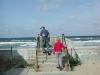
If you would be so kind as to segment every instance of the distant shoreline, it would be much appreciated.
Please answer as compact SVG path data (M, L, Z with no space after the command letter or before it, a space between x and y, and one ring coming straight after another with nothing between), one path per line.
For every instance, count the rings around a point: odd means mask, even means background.
M36 39L36 36L32 36L34 37L3 37L5 38L1 37L3 38L0 37L0 39L34 39L32 38ZM66 35L66 37L100 37L100 35L74 35L76 36L70 35Z

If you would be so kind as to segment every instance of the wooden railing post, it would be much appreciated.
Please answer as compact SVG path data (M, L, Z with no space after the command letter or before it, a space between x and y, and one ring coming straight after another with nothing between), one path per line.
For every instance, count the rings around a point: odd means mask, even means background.
M64 34L62 34L62 42L64 45Z
M65 71L68 71L70 69L69 56L68 50L66 42L66 39L64 34L62 34L62 42L65 46L65 49L64 50L66 59L63 59L68 61L64 64L65 66Z
M38 64L38 51L40 48L40 37L38 33L37 41L36 52L36 72L38 72L39 65Z
M37 42L37 48L41 49L40 48L40 35L38 33Z

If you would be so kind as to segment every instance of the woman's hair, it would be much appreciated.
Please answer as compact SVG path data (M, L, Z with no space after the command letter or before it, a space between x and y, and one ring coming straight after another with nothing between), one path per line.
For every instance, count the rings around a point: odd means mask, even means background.
M57 37L57 41L61 41L59 37Z

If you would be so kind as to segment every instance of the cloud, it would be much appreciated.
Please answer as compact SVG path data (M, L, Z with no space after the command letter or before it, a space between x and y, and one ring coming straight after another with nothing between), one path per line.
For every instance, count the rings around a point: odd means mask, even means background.
M82 18L86 18L87 21L87 19L92 21L90 22L92 22L96 19L97 21L97 18L100 18L100 0L95 0L91 1L87 0L87 1L83 3L83 4L78 7L81 9L78 9L80 13L78 13L78 15L79 15L81 16L77 16L81 18L82 17ZM82 15L83 15L84 16L82 16ZM77 14L76 14L76 15L77 15Z
M87 1L85 2L81 5L79 6L83 8L87 8L98 9L99 8L100 10L99 6L100 8L100 0L95 0L91 1Z
M70 16L70 15L66 17L66 20L72 20L70 21L74 20L75 20L75 21L80 19L82 16L80 15L75 14L73 15Z
M43 11L50 11L58 9L61 5L64 0L37 0L37 5L35 7L36 10Z

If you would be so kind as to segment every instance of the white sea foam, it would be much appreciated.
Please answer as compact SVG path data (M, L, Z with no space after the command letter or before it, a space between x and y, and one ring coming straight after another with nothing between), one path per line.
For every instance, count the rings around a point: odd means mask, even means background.
M23 46L27 46L30 47L28 46L32 47L36 47L36 43L35 42L33 43L25 43L20 45L21 47Z
M82 39L80 38L74 38L77 39Z
M74 45L75 44L82 46L100 46L100 40L90 40L88 41L74 41Z
M90 40L86 41L73 41L76 42L80 42L78 43L83 42L100 42L100 40Z
M72 44L76 46L91 46L89 47L94 46L100 46L100 40L90 40L84 41L80 40L76 41L72 41L68 39L66 39L66 42L68 42L68 41ZM77 39L79 39L78 37Z
M36 47L36 42L0 42L0 46L7 45L12 45L19 44L21 46L27 46Z
M0 42L0 44L12 44L23 43L36 43L34 42Z

